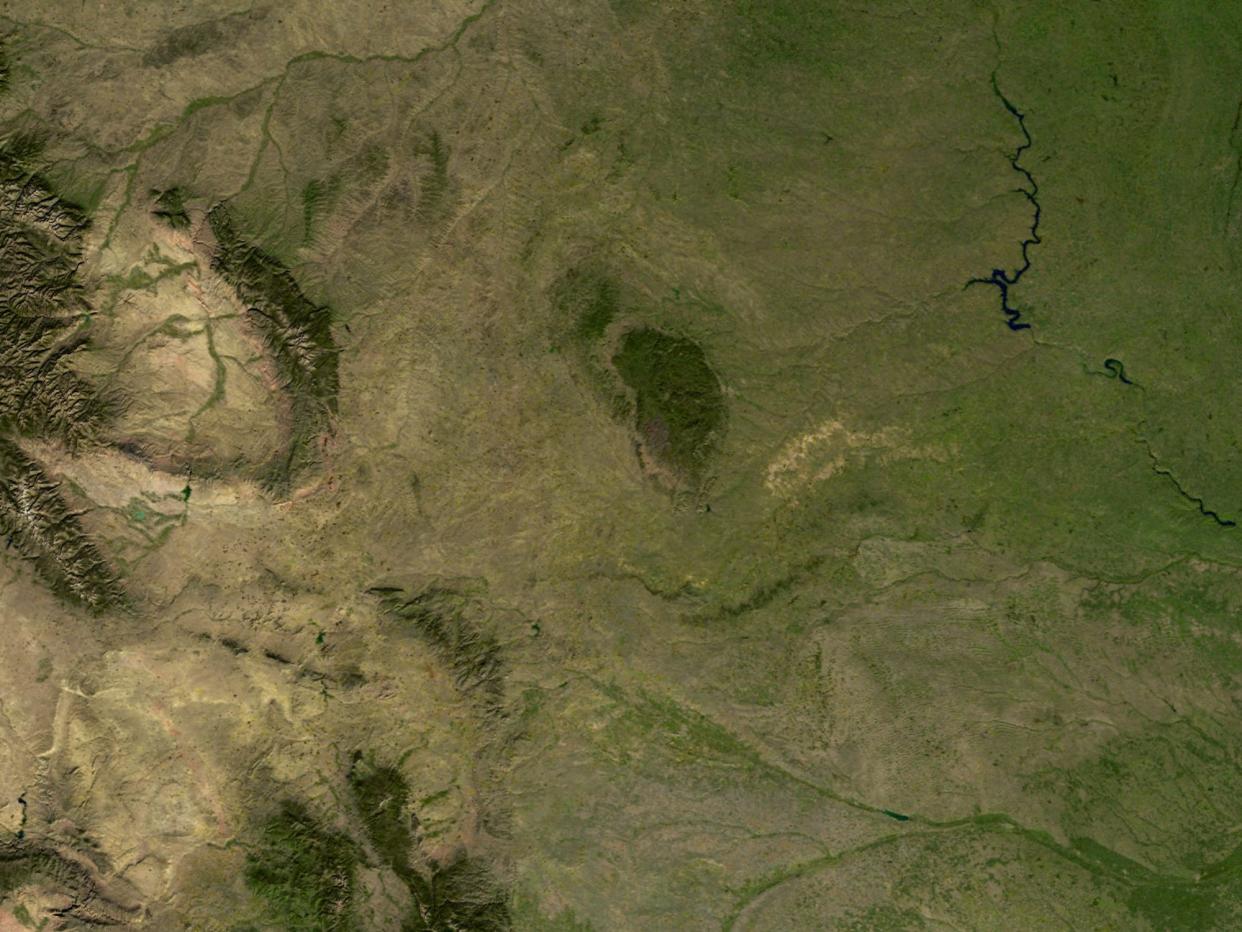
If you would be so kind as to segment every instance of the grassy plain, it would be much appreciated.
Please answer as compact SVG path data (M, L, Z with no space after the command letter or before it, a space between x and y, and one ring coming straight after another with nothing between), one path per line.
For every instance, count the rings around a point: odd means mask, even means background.
M1242 137L1238 124L1242 23L1231 5L1143 2L950 4L606 0L559 6L514 0L440 0L432 4L128 5L14 2L0 7L0 530L10 542L0 573L7 644L0 688L0 925L105 922L156 929L1045 929L1232 929L1242 924L1242 731L1237 720L1242 549L1236 315ZM1038 206L1040 236L1006 298L1031 329L1010 330L996 289L967 282L1021 266Z

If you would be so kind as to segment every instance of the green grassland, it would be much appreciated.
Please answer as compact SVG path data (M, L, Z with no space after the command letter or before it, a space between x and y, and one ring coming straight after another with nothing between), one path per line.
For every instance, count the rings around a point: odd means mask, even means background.
M443 0L437 3L107 9L72 3L10 4L0 31L0 531L7 538L0 601L17 648L0 675L0 791L0 832L16 833L0 863L0 918L34 927L72 896L135 928L274 929L1233 929L1242 924L1242 728L1237 724L1242 547L1237 281L1242 210L1242 12L1225 3L900 3Z

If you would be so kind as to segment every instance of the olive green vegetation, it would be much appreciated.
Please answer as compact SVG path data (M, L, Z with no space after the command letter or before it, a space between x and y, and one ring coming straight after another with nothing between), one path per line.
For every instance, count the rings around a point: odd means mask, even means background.
M499 642L470 615L471 602L469 598L449 588L433 585L411 596L399 590L372 590L382 596L383 607L389 614L425 641L451 670L458 689L476 703L487 718L500 715L503 692L503 667Z
M152 215L156 217L175 229L186 229L190 224L190 219L185 208L185 203L186 192L180 187L175 186L162 190L156 190L151 192L155 199Z
M319 222L331 206L340 190L341 184L340 176L335 174L325 181L315 178L308 180L302 190L303 218L303 244L310 244L314 240Z
M77 271L81 258L81 234L87 222L79 209L61 200L33 167L42 143L37 137L21 136L9 138L0 149L0 238L5 245L0 255L0 293L9 312L0 317L0 426L26 437L51 437L73 447L91 438L115 410L115 403L72 371L69 358L86 346L85 302Z
M87 870L79 863L62 855L49 846L28 841L0 843L0 903L8 904L16 916L23 910L20 904L13 905L14 896L29 887L51 889L68 899L68 904L61 908L60 915L84 927L125 925L130 917L125 910L101 894Z
M336 413L339 384L338 351L332 333L332 318L330 309L307 300L288 268L239 234L227 207L221 203L210 210L207 218L218 243L212 267L228 281L248 308L248 319L262 335L292 406L292 421L284 451L269 467L264 479L267 486L279 494L287 493L293 480L316 460L314 444L318 437L330 430L332 416Z
M413 845L409 825L415 814L403 812L409 796L405 781L396 768L379 766L358 754L351 775L350 786L373 846L408 887L414 905L402 928L403 932L435 932L442 929L501 930L511 927L508 893L485 861L464 852L447 861L423 859L417 867L408 864ZM499 641L483 627L477 602L450 585L432 583L411 594L399 588L373 588L387 614L426 643L450 670L457 688L473 704L485 726L499 725L504 717L504 669Z
M426 875L415 873L410 886L416 905L401 927L401 932L444 932L451 930L478 932L503 932L511 927L511 918L507 899L486 864L477 859L463 854L444 864L434 863Z
M414 844L410 827L417 815L408 811L409 792L407 783L398 768L377 764L359 752L355 757L349 776L349 786L367 837L385 863L407 885L413 904L402 925L402 932L438 932L455 929L499 932L511 926L507 898L488 866L478 859L462 854L445 863L431 861L416 869L411 863Z
M613 362L617 372L633 394L636 426L649 454L678 471L684 477L692 481L700 479L725 423L726 410L721 386L702 349L693 340L645 327L626 332Z
M352 913L358 852L348 836L322 828L299 802L283 801L278 812L262 826L258 843L247 854L243 877L251 890L264 901L277 928L310 932L343 932L357 928Z
M469 855L437 862L424 847L402 766L359 755L342 781L352 828L333 834L300 810L265 828L245 874L280 928L329 928L313 908L348 890L339 928L362 924L362 860L409 909L404 929L711 927L732 912L741 928L1048 927L1187 929L1238 929L1239 744L1230 710L1242 657L1236 626L1242 479L1233 360L1242 319L1234 310L1242 212L1242 138L1236 97L1242 29L1234 4L1003 2L988 10L784 0L729 0L699 6L608 0L561 28L532 7L504 20L504 48L487 13L452 55L385 61L326 50L305 61L255 61L252 122L196 125L181 160L211 139L258 152L242 192L210 218L221 247L216 266L243 298L293 401L292 435L271 484L285 488L332 424L337 377L331 315L294 275L299 247L342 318L358 309L349 437L339 453L341 492L301 502L280 519L320 528L353 561L355 532L385 565L425 568L466 541L506 604L547 606L545 634L527 644L449 585L386 596L383 636L420 638L464 694L500 717L510 654L530 694L530 739L476 796L511 807L522 890L510 911L491 863ZM532 329L569 356L563 392L595 392L640 439L643 462L694 482L718 470L712 516L673 514L621 483L578 489L576 451L542 445L599 425L553 404L535 436L549 457L506 456L503 495L467 465L479 451L468 428L438 440L483 398L509 411L446 330L423 347L456 382L387 437L366 402L410 378L384 336L444 307L441 290L474 295L470 252L503 277L514 232L538 230L528 253L539 270L579 242L625 242L625 275L586 262L565 274L531 315L486 308L511 397L534 405L545 379L521 379L526 357L503 355ZM103 417L62 412L63 399L97 400L57 354L76 333L76 237L19 231L11 300L56 309L0 322L0 408L8 434L86 443ZM99 556L61 505L47 471L0 438L0 527L56 588ZM958 290L964 276L1016 265L1032 212L1010 163L1026 129L1046 226L1012 299L1035 330L1009 334L988 289ZM164 31L144 61L207 81L214 61L253 19L242 14ZM377 523L362 499L391 491L385 457L423 474L428 521L402 529L399 506ZM745 297L746 313L632 301L664 281ZM418 85L446 58L445 91L424 109L399 101L394 119L352 101ZM471 83L513 53L536 104ZM460 189L474 208L447 250L419 252ZM180 188L155 191L154 219L179 229L190 222ZM627 684L597 720L582 671ZM347 295L359 258L395 308ZM313 563L312 536L272 527L290 563ZM528 548L530 515L562 515L569 531ZM300 119L309 139L339 126L331 157L292 140ZM131 177L158 177L168 154L151 148ZM507 106L530 126L529 140L496 129ZM33 157L11 186L43 197ZM178 176L207 198L243 184L221 164L219 192ZM90 127L77 128L63 155L94 151ZM572 658L573 678L539 673L548 658ZM11 390L36 362L44 375L23 398ZM765 467L800 457L785 487ZM992 70L1025 126L990 92ZM592 742L559 769L555 750ZM359 576L325 569L314 586ZM348 480L356 457L367 459L365 481ZM281 865L255 881L264 853Z
M752 74L765 72L775 66L793 66L816 70L825 70L833 60L827 52L837 26L832 5L821 0L728 0L712 7L708 16L695 18L695 27L702 21L718 20L718 28L732 52L730 64L746 70ZM612 11L624 25L646 16L667 15L667 9L656 0L608 0Z
M1230 914L1223 909L1216 891L1210 888L1161 885L1142 885L1135 888L1127 899L1127 905L1153 929L1164 930L1206 930L1227 928L1222 923Z
M407 883L411 874L411 855L413 844L409 823L414 813L407 813L409 794L407 783L396 767L378 765L359 752L355 757L349 773L348 780L354 803L359 811L366 836L389 868Z
M739 60L752 67L763 67L771 64L801 66L816 69L826 68L832 59L825 53L833 36L832 6L817 0L734 0L731 10L732 16L728 22L730 34L734 40Z
M1236 4L1185 5L1149 1L1128 6L1016 5L1000 22L1006 62L999 76L1008 95L1027 111L1036 154L1050 156L1036 167L1046 212L1066 232L1047 238L1034 275L1021 292L1048 342L1077 349L1093 370L1114 359L1134 384L1114 386L1132 397L1133 454L1145 458L1144 441L1157 464L1210 510L1231 521L1242 491L1242 463L1236 454L1242 431L1237 415L1242 383L1229 376L1242 328L1235 295L1242 240L1238 235L1242 129L1236 96L1219 91L1235 85L1242 66L1237 37L1242 33L1242 9ZM1072 387L1079 398L1101 392L1081 380ZM1063 80L1047 83L1038 75L1060 74ZM1208 532L1229 535L1208 523ZM1109 234L1128 230L1123 240Z
M870 804L892 806L892 830L920 830L916 790L882 793L933 757L944 734L946 767L928 766L913 783L933 783L956 765L972 775L946 813L1001 806L1061 837L1089 836L1161 872L1128 875L1099 906L1093 892L1063 909L1071 924L1094 928L1237 929L1235 881L1224 875L1188 880L1229 860L1238 818L1238 745L1229 710L1240 666L1232 582L1239 560L1238 394L1231 359L1241 318L1234 310L1242 212L1242 140L1236 96L1212 90L1237 86L1242 18L1236 5L1189 7L1172 3L1004 4L974 32L944 6L924 11L930 29L896 8L855 14L836 4L750 2L717 5L740 21L734 63L840 68L838 49L854 54L840 88L820 87L837 107L816 110L810 93L786 109L756 81L736 109L718 111L730 137L720 148L741 162L754 139L756 190L831 188L847 222L875 207L887 177L909 174L909 214L887 207L903 223L961 215L920 200L935 146L919 146L910 161L884 150L877 124L929 126L946 118L929 100L934 87L966 100L977 82L979 156L967 158L1002 198L1018 183L1008 160L1024 139L1013 115L987 93L993 67L1006 96L1024 112L1033 144L1022 160L1039 181L1044 243L1029 250L1033 266L1009 297L1035 324L1032 333L1009 334L992 298L971 291L942 316L923 305L931 290L893 296L894 315L842 338L806 339L807 364L763 354L813 319L837 325L836 314L866 301L866 285L838 266L813 284L842 298L804 297L805 323L776 319L800 294L777 270L799 256L832 264L806 226L801 198L746 198L739 223L767 224L786 246L748 253L753 241L706 210L695 219L728 242L725 261L763 295L762 332L710 356L747 404L779 411L787 437L810 434L789 412L805 410L808 425L834 420L893 428L901 455L862 454L807 486L779 517L811 540L835 539L844 551L879 536L929 548L960 537L1013 561L1013 583L974 582L953 596L978 606L962 629L998 624L1008 592L1027 586L1022 574L1046 561L1080 574L1095 600L1110 592L1118 604L1089 618L1072 616L1043 647L1052 670L1038 685L1018 675L1008 653L1015 639L1040 637L1036 621L1017 619L1003 641L955 659L952 691L935 701L914 698L940 662L925 650L903 671L885 667L891 653L951 606L921 592L907 596L909 616L867 651L814 615L812 583L827 572L808 571L752 630L784 658L800 644L794 625L820 629L806 707L749 706L769 747L795 719L865 719L878 732L909 707L928 707L927 745L892 743L893 756L851 751L814 766L816 743L849 742L808 728L780 752L826 782L843 765ZM924 242L944 273L936 286L952 290L954 267L1017 265L1032 206L1016 193L989 230L963 240L963 228L929 230ZM860 915L856 927L916 927L938 911L925 888ZM960 38L978 57L940 75L900 40L924 32ZM669 62L702 60L655 4L613 0L627 22L644 10ZM943 851L928 859L927 876L958 890L979 862ZM702 698L718 694L722 719L746 701L716 675L676 689ZM1041 876L1019 859L1000 887L1009 899L1041 892ZM976 717L1027 736L996 739L957 704L977 691L996 697ZM836 928L808 906L802 925L777 912L745 928ZM766 366L800 374L764 398L747 378ZM688 79L671 92L708 114L724 94L703 94ZM1125 684L1143 683L1154 708L1123 717ZM888 98L894 73L919 90L917 114ZM897 69L853 40L850 31L903 50ZM671 576L687 563L680 538L658 557ZM563 311L557 324L585 342L602 335ZM846 179L854 157L872 163L856 199ZM990 752L1011 740L1031 755L1008 765ZM802 901L829 910L841 891L828 885ZM762 600L755 596L724 627L732 638ZM649 668L685 673L655 644ZM963 918L954 905L943 921L967 928L997 927ZM889 864L876 866L894 900L902 893ZM889 249L861 241L857 268ZM1058 711L1031 724L1017 711L1033 705ZM704 201L684 194L694 168L681 175L676 206ZM1036 913L1016 913L1008 928L1036 927ZM802 552L765 571L783 580ZM894 574L938 571L895 560ZM772 665L766 686L783 681L789 667ZM749 552L746 569L781 561ZM853 578L837 591L877 592ZM769 462L780 444L755 437ZM803 177L798 158L824 154ZM1110 709L1094 719L1089 706L1097 695ZM949 575L986 576L973 562ZM1057 871L1074 869L1063 852L1052 859ZM1182 563L1175 585L1158 571ZM722 561L703 575L719 586ZM841 760L856 752L864 763L856 770ZM1005 675L994 688L982 680L995 670ZM1039 925L1057 922L1046 905Z
M555 281L548 292L550 305L554 313L555 331L551 347L553 351L570 350L578 363L585 384L611 415L619 420L626 420L633 413L630 400L606 356L605 336L610 327L622 316L625 306L622 287L614 277L589 261L570 268Z
M22 847L9 845L0 850L0 898L31 882L37 872L38 860Z
M262 8L251 11L244 11L219 18L194 23L174 29L167 33L162 40L149 49L143 57L143 66L151 68L162 68L175 63L181 59L198 56L219 49L227 47L242 37L254 23L268 14Z
M548 916L540 909L537 901L531 896L518 896L513 905L513 926L520 929L536 929L542 932L593 932L593 927L588 923L582 922L571 909L563 909L554 916Z
M1158 876L1138 863L1117 855L1089 839L1077 839L1074 846L1125 879L1118 887L1118 895L1135 917L1154 929L1172 932L1237 928L1242 916L1242 848L1193 879L1171 879Z
M45 193L50 193L50 189L45 179L39 176L37 162L46 150L47 139L44 133L37 131L21 130L4 136L0 142L1 161L4 165L6 173L17 171L19 175L34 181L39 190ZM74 212L74 206L58 198L60 208L70 213ZM79 214L78 220L86 219Z
M420 179L418 200L416 211L419 219L426 223L435 222L443 216L449 205L450 181L448 171L449 151L438 131L432 131L421 145L417 147L415 155L426 159L429 166Z
M608 276L585 267L575 267L564 274L552 288L553 301L561 320L572 321L573 333L577 338L587 343L592 343L602 337L609 326L620 313L620 298L618 285Z
M882 904L862 910L858 915L847 918L836 927L843 932L907 932L929 928L927 920L914 909L900 909L886 904Z
M94 611L101 611L125 605L124 591L114 572L62 498L59 485L48 477L42 468L10 440L0 437L0 534L25 557L33 563L36 570L53 591Z
M14 442L16 437L55 439L71 450L93 440L115 411L117 403L71 370L70 358L87 345L86 305L77 272L81 257L81 235L88 221L78 208L61 200L35 168L43 143L38 137L20 135L8 138L0 149L0 286L5 313L0 314L0 532L56 592L97 612L123 604L124 596L117 577L63 499L58 484Z

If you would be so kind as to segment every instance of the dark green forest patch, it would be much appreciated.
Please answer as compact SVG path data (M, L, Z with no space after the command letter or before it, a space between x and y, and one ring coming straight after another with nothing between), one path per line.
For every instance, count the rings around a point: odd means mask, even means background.
M185 207L186 192L181 187L175 186L166 189L151 191L155 198L152 215L164 222L174 229L187 229L191 223Z
M463 854L443 863L433 862L425 873L416 873L411 888L415 901L415 907L402 925L401 932L442 932L446 930L470 930L474 932L502 932L511 928L511 914L504 891L497 884L491 869L481 860Z
M59 485L17 445L16 437L51 438L73 449L93 438L115 410L115 402L72 371L69 359L87 344L87 306L77 273L81 260L81 235L88 222L80 209L60 199L34 166L42 147L39 139L27 136L10 137L0 149L0 531L7 547L33 563L38 574L57 593L97 611L121 605L125 599L118 579L61 496Z
M384 861L397 875L408 882L411 871L411 854L413 846L411 820L416 818L412 812L407 813L409 798L408 785L397 767L380 765L358 752L355 757L348 776L349 785L355 804L361 815L363 827L368 839Z
M726 408L721 386L701 347L692 340L645 327L626 333L613 360L616 371L633 394L635 424L645 453L692 482L700 480L725 424Z
M213 269L228 281L248 308L246 316L262 337L275 362L280 380L292 406L290 431L285 451L270 466L264 480L270 489L282 494L287 492L293 478L315 461L314 445L317 438L328 432L337 409L339 351L332 333L331 309L312 302L304 295L290 271L283 264L240 235L225 205L216 205L207 217L218 244L212 263Z
M552 297L560 320L567 322L574 336L585 343L592 343L601 338L609 326L621 312L620 289L612 278L596 270L579 266L571 269L562 276L552 288Z
M95 611L121 606L125 601L124 592L114 572L63 500L58 485L12 441L0 437L0 531L7 545L32 562L37 572L54 591Z
M507 896L489 867L479 859L461 853L445 862L420 858L417 866L412 862L417 849L411 826L417 824L417 816L409 807L409 788L398 768L377 764L362 754L356 754L349 776L350 789L368 839L389 868L407 885L413 904L401 927L402 932L437 932L454 929L496 932L510 928L510 917Z
M321 827L302 804L285 800L278 810L262 827L258 844L247 854L244 877L251 890L265 902L279 928L324 932L346 932L357 928L352 913L356 885L357 849L347 836Z

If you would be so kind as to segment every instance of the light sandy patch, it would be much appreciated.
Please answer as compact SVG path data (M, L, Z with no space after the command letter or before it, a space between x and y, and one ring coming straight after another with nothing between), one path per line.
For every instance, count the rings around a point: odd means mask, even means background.
M769 465L766 472L765 487L774 494L787 496L812 483L826 480L843 468L853 459L864 459L878 451L895 451L905 439L905 433L896 428L884 428L878 431L853 431L838 419L824 421L814 429L792 440ZM918 455L912 449L909 455Z

